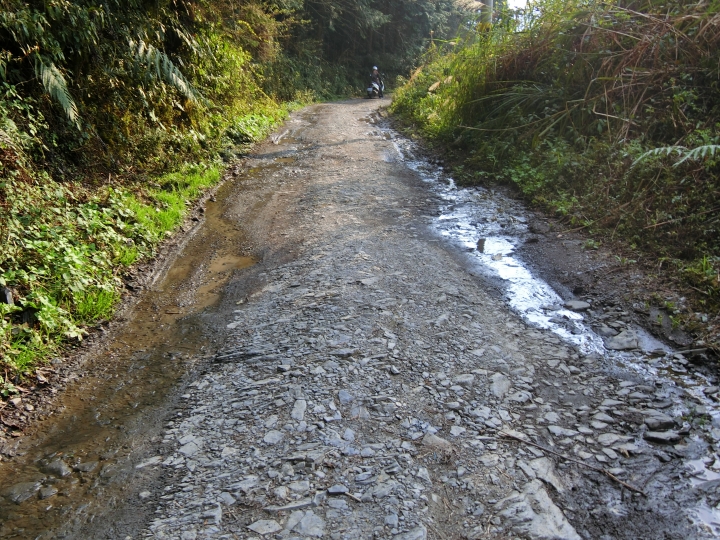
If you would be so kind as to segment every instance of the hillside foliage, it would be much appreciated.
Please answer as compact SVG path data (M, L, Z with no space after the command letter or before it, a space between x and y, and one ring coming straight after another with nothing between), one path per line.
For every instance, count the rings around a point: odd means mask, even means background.
M571 228L583 227L610 237L625 239L628 246L656 262L674 265L698 294L700 310L716 309L720 300L720 153L720 3L715 1L657 0L621 0L606 2L593 0L536 0L524 10L499 13L491 31L468 27L456 42L439 44L427 53L425 63L396 95L393 110L454 152L459 165L455 171L465 183L502 181L517 186L525 196L565 217Z
M266 135L292 107L316 99L353 94L377 62L389 73L408 71L432 35L453 32L468 8L448 0L133 0L0 0L0 293L0 362L11 376L21 375L57 351L64 342L81 340L88 327L111 316L122 290L121 274L138 261L152 256L159 242L181 223L189 203L221 177L222 159L229 160ZM11 392L12 384L0 377L0 392Z

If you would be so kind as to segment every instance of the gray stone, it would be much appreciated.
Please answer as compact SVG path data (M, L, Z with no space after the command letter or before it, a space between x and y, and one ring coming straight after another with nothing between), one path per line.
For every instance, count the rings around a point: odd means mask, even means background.
M247 494L250 490L258 485L259 479L256 475L252 475L247 477L243 480L231 486L231 490L236 491L242 491Z
M188 457L192 457L200 451L201 447L197 440L193 440L184 445L178 449L178 452Z
M393 540L427 540L427 529L422 525L421 525L406 532L398 534L393 537Z
M304 516L294 530L300 534L305 536L316 537L322 537L325 533L325 521L311 510L306 512Z
M523 390L514 393L510 395L506 398L506 401L514 402L519 403L526 403L532 399L532 394Z
M662 432L654 431L648 431L644 433L644 438L649 441L662 444L673 444L678 442L681 440L681 436L677 432L673 431L660 431Z
M417 470L416 476L421 479L430 484L432 483L431 478L429 474L428 469L424 467L419 467L418 472Z
M155 456L151 458L140 463L135 466L136 469L141 469L150 466L158 465L163 460L162 456Z
M83 472L85 473L93 471L97 467L99 463L98 461L90 461L88 462L79 463L74 465L74 469L79 472Z
M346 405L354 401L355 397L350 393L346 390L343 389L338 392L338 398L341 404Z
M329 490L327 490L328 495L333 496L343 495L349 492L348 488L344 485L340 484L337 484L327 489Z
M355 353L355 349L351 349L346 348L342 349L338 349L329 353L332 355L341 358L346 358L351 356Z
M554 464L552 460L546 457L542 457L531 461L529 464L536 476L548 484L552 485L559 493L563 493L565 491L565 487L558 476L555 473Z
M292 419L299 421L304 420L305 413L307 408L307 403L305 399L299 399L295 401L292 411L290 415Z
M522 492L514 492L496 504L499 517L517 533L537 540L581 540L581 538L567 520L562 512L549 497L540 480L533 480L524 486Z
M605 348L612 350L633 350L639 348L639 343L637 337L633 331L625 329L616 336L605 339Z
M614 407L619 405L623 405L623 402L621 401L616 400L612 399L605 399L601 404L601 406L606 407Z
M602 324L596 331L597 334L604 338L609 338L617 336L618 332L605 324Z
M72 473L72 469L63 461L59 459L55 459L43 468L46 472L55 476L62 477L68 476Z
M610 446L616 443L621 442L627 442L631 437L621 435L614 433L605 433L598 436L597 439L598 443L604 446Z
M287 486L289 490L295 493L302 494L307 493L310 489L310 482L307 480L300 480L292 482Z
M564 308L575 311L583 311L588 309L592 306L588 302L577 300L569 300L564 303Z
M445 451L450 451L452 448L452 444L448 441L440 437L430 433L426 433L422 440L423 445L436 448L441 449Z
M267 432L263 439L266 444L270 445L274 445L282 441L285 435L280 431L276 430L271 430Z
M548 426L548 430L555 436L560 437L572 437L578 435L579 433L578 431L561 427L562 426L552 425Z
M393 513L394 514L389 514L385 516L384 522L386 526L393 527L397 527L399 522L398 515Z
M218 502L215 507L211 509L207 510L201 514L201 518L208 519L212 519L216 525L220 525L222 518L222 508Z
M43 500L47 499L57 494L58 493L58 489L53 486L45 486L40 489L39 493L39 497L42 501Z
M510 381L504 374L500 373L496 373L490 378L492 383L491 388L492 394L501 399L505 396L510 389L511 385Z
M460 374L453 378L452 382L454 384L470 388L474 384L475 376L471 374Z
M41 485L39 482L21 482L23 483L18 483L4 490L3 495L14 503L19 504L30 498L40 489Z
M263 509L269 512L277 512L290 511L297 510L313 506L313 498L304 498L290 503L285 505L277 506L269 506Z
M277 521L273 520L259 520L248 526L248 530L249 529L258 534L263 535L271 534L276 533L282 530L283 528Z
M654 431L660 431L672 429L675 425L674 419L666 415L661 413L657 413L644 419L644 423L648 426L649 430Z

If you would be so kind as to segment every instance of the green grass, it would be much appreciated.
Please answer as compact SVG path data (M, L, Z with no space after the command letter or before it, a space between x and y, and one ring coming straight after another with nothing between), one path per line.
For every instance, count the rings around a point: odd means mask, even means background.
M0 199L9 202L0 212L0 233L9 240L0 255L0 285L9 287L13 291L15 306L0 304L0 360L11 373L25 374L58 352L64 342L83 340L87 326L111 317L122 296L123 285L118 275L137 262L153 255L160 242L175 231L186 217L189 208L204 191L219 183L222 177L220 163L188 165L154 180L150 188L140 185L117 188L106 187L91 191L71 182L57 183L47 176L37 180L7 180L0 185Z
M119 291L114 290L95 290L80 293L74 297L75 311L74 315L77 321L86 324L91 324L101 320L106 319L112 316L115 307L120 297Z

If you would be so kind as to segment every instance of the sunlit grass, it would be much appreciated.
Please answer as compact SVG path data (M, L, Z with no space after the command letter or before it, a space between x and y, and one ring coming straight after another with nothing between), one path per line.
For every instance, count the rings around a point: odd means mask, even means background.
M85 291L76 295L74 299L75 309L75 316L78 321L84 324L91 324L103 319L106 319L112 316L115 306L121 297L116 290L104 290L100 289L92 291Z

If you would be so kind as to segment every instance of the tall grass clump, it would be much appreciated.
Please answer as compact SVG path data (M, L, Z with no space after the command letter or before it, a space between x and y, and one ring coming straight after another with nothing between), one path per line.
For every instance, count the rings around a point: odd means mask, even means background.
M500 181L516 185L526 197L564 216L568 223L624 238L630 246L656 258L673 261L699 295L700 305L719 307L720 296L720 154L716 151L720 142L720 3L715 1L655 0L622 0L606 2L591 0L536 0L524 10L499 14L493 29L475 29L468 24L455 42L432 45L423 64L397 93L392 109L430 138L444 144L463 165L457 171L464 182Z

